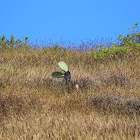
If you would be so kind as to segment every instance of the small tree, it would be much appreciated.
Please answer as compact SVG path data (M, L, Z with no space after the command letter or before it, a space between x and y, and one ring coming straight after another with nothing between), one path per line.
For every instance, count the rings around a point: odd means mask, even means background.
M128 45L132 46L130 45L134 46L135 46L135 45L140 43L140 34L138 30L138 21L133 28L132 26L132 31L131 32L133 33L131 33L124 37L125 36L120 35L118 36L118 40L120 40L121 41L120 46L126 46L124 45L130 46ZM131 30L131 26L126 28L130 29L128 30Z

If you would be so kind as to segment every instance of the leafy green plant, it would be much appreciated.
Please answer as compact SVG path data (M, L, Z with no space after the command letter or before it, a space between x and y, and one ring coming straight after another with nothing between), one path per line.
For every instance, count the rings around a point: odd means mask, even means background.
M133 47L137 44L139 44L140 42L140 34L138 30L138 22L135 24L136 25L131 28L131 25L130 27L126 27L132 32L126 36L119 35L118 37L118 41L119 40L122 42L118 45L123 46L133 45Z
M133 48L129 46L125 47L122 47L115 45L114 44L113 48L109 48L103 47L105 48L101 48L98 50L93 50L92 54L94 58L95 59L102 60L106 60L111 58L112 59L116 59L116 55L118 57L120 57L124 55L129 53Z
M30 49L31 47L32 46L28 45L28 37L25 37L24 42L20 39L18 37L18 40L15 40L15 36L12 34L10 38L10 40L6 39L5 34L4 36L4 33L2 37L0 37L0 48L9 49L9 48L13 48L13 47L18 49L19 47L19 49L24 48L28 49L26 48Z
M64 70L64 73L58 72L54 72L52 73L52 77L57 78L64 78L65 83L66 81L66 86L68 86L68 93L70 89L70 85L71 75L70 71L68 71L68 67L66 63L62 61L61 60L58 64L58 65L63 72Z
M115 59L119 57L121 57L127 54L131 51L136 48L139 49L140 49L140 34L138 30L138 21L133 28L132 26L132 30L131 33L126 36L119 35L118 38L119 42L120 41L119 45L117 45L112 42L110 43L113 44L109 47L105 47L105 45L98 44L100 45L97 46L101 49L97 50L93 50L92 54L94 58L94 59L99 60L104 60L111 59L109 58ZM131 27L126 27L130 30L131 30Z

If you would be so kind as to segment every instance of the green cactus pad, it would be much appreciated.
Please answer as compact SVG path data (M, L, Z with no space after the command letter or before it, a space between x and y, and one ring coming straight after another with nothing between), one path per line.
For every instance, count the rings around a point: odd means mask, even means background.
M65 72L69 71L68 70L68 67L66 63L62 61L61 60L58 64L58 65L61 69L62 70Z
M52 77L57 78L63 78L64 76L64 74L60 72L53 72L52 75Z

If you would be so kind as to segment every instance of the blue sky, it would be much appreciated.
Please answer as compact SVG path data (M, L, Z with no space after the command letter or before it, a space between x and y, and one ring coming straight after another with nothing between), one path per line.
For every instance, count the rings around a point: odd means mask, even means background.
M75 42L79 42L82 40L93 40L98 37L99 39L104 38L112 38L114 41L120 33L124 35L129 32L126 26L133 26L138 21L140 25L140 12L139 10L140 0L20 0L22 1L16 0L0 0L0 6L0 36L5 33L6 38L10 38L11 34L18 38L24 39L27 35L29 37L29 41L34 43L36 40L39 42L51 40L55 43L55 42L68 41Z

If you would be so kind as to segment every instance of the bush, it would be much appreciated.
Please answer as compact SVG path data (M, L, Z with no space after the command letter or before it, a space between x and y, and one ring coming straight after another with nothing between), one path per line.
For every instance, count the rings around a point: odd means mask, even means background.
M2 37L0 37L0 48L3 49L18 48L16 49L20 48L18 49L25 48L31 48L30 44L29 46L28 43L28 38L27 36L24 40L24 43L21 39L15 40L15 36L14 38L13 34L11 35L10 40L6 39L4 33Z

